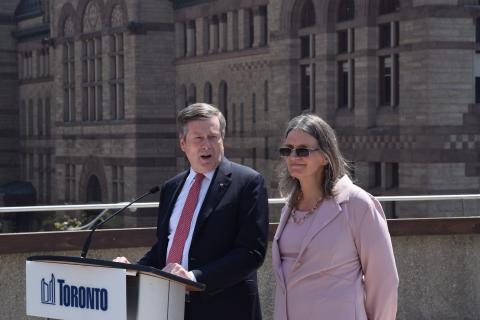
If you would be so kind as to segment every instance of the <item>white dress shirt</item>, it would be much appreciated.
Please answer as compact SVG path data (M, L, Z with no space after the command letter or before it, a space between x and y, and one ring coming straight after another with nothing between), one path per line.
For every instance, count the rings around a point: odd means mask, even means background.
M190 172L176 201L169 223L169 231L167 253L168 257L174 238L176 229L180 219L184 205L191 187L192 186L197 173L190 168ZM189 250L191 245L193 234L200 209L202 205L211 182L212 181L215 170L204 173L204 177L202 181L197 202L192 219L189 231L185 244L183 252L181 265L188 271L188 262ZM193 277L193 273L190 273Z

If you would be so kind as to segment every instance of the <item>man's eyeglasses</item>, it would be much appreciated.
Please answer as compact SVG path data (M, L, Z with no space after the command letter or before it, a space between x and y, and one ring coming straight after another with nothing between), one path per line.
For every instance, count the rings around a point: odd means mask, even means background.
M280 156L285 157L287 157L291 155L293 151L293 155L297 157L307 157L311 154L309 153L320 150L319 148L312 149L306 148L296 148L284 147L280 147L279 150Z

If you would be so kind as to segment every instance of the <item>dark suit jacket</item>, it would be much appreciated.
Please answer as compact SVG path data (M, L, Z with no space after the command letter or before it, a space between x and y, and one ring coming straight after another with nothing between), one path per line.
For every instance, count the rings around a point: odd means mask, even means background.
M266 253L268 229L268 199L263 177L255 171L249 168L224 159L216 170L198 216L189 253L189 268L194 274L198 282L206 284L206 291L201 293L190 292L190 301L187 305L186 320L222 320L227 319L238 320L261 319L256 275L256 271L262 264ZM168 225L177 198L188 175L186 171L165 182L161 189L157 230L157 242L145 256L138 263L162 269L165 265L168 240Z

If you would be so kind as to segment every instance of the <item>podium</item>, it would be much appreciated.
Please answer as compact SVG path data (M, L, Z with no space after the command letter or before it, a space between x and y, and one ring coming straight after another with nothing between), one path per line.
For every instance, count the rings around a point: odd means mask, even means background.
M185 295L187 291L201 291L205 289L205 285L167 273L152 267L79 257L57 256L33 256L26 259L26 315L55 319L87 320L104 320L108 319L125 320L135 319L142 320L152 319L159 320L184 320Z

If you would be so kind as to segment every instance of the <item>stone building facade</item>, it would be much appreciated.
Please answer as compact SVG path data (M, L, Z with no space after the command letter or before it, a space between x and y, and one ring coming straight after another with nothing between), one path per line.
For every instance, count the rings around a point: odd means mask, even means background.
M375 195L400 195L479 193L480 95L480 3L471 0L194 0L6 0L0 6L0 67L0 95L5 103L0 104L2 128L0 174L1 184L15 180L30 181L36 188L38 203L121 202L147 190L187 165L177 146L174 118L178 109L194 101L211 102L223 111L227 120L226 156L255 168L267 177L271 197L277 197L277 151L285 124L291 117L302 112L315 112L332 124L338 134L342 150L351 161L356 181ZM476 204L428 203L422 204L385 204L390 216L462 215L477 210Z
M180 1L175 11L176 39L176 64L177 106L202 97L220 106L228 116L230 130L227 144L234 159L255 167L266 175L273 190L276 183L275 163L283 127L290 117L303 112L315 112L332 124L338 134L342 150L353 163L353 174L357 182L375 195L405 195L478 193L480 185L478 166L479 162L479 98L478 47L480 6L478 1L455 1L333 0L329 1L309 0L245 1ZM384 203L390 217L476 214L478 210L476 203Z

